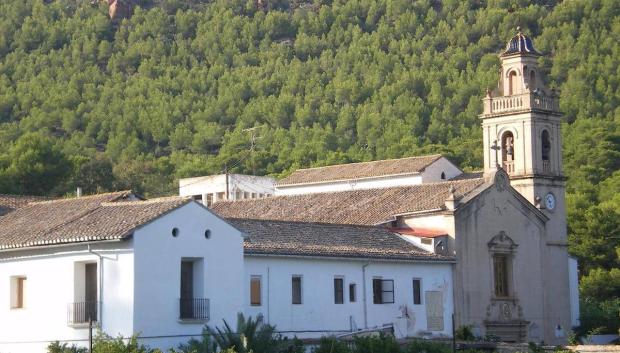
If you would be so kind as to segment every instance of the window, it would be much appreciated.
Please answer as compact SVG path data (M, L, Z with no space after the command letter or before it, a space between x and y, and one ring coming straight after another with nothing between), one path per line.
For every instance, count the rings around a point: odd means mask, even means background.
M508 95L511 95L518 94L518 83L517 74L515 71L511 71L509 75L509 91Z
M248 192L243 192L243 198L246 199L250 198L250 193Z
M505 255L493 255L494 281L494 292L497 297L509 297L508 282L508 257Z
M446 179L446 175L445 172L442 172L440 177L443 181L444 180Z
M27 285L27 278L23 276L16 276L11 278L11 309L17 309L25 307L25 300Z
M206 197L206 203L207 201L206 205L209 206L213 204L213 195L211 194L207 194Z
M235 190L235 199L238 200L242 199L243 193L241 191L237 190L236 192Z
M181 258L180 281L179 319L203 319L208 316L207 299L203 298L204 274L204 262L202 258Z
M512 132L508 131L503 134L501 139L502 145L501 144L502 154L502 166L506 172L510 174L515 171L514 160L515 160L514 139Z
M354 283L350 283L349 286L349 301L352 302L356 302L356 284Z
M216 194L216 198L218 201L226 199L225 198L225 192L219 192L217 193Z
M292 304L302 304L302 277L300 276L293 276L292 279Z
M387 280L379 278L375 278L373 281L373 304L383 304L394 303L394 280Z
M251 306L260 306L261 304L261 277L259 276L251 276L250 283L250 302Z
M68 324L82 324L98 320L98 292L99 288L98 281L98 264L94 262L74 262L74 302L69 305Z
M413 279L413 304L417 305L421 304L421 280L419 279Z
M343 304L344 302L344 279L340 277L336 277L335 279L334 277L334 303L337 304Z

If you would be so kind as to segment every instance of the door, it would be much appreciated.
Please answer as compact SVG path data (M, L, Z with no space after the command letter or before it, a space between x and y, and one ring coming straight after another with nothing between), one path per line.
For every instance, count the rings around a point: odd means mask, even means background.
M87 322L91 320L96 321L97 319L97 295L98 297L97 288L97 263L86 263L85 266L85 295L84 312L83 310L85 316L83 321Z
M180 302L180 314L181 318L193 318L193 290L193 262L189 261L182 261L181 265Z

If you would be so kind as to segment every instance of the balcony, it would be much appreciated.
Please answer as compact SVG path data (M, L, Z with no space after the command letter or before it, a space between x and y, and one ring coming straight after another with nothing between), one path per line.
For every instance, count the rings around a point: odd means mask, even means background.
M96 322L98 321L98 310L99 302L93 301L88 301L86 302L77 302L68 304L68 317L67 321L69 326L87 324L91 321Z
M209 320L210 316L210 306L209 299L203 298L183 298L179 300L179 319L185 321L205 321Z
M531 109L555 112L559 112L559 102L557 98L552 96L547 96L540 94L529 93L507 96L492 97L488 96L484 100L484 115L496 114Z
M504 161L503 163L503 167L507 174L513 174L515 171L514 161Z

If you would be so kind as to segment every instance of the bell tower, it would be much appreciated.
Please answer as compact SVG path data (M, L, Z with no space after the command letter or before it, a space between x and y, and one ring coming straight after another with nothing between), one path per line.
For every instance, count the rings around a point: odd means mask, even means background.
M546 88L538 64L538 59L541 55L534 47L531 39L517 29L517 34L509 40L504 51L500 54L501 66L499 83L495 91L488 90L483 101L483 112L480 116L483 130L484 162L485 176L489 176L500 167L509 175L511 186L545 214L544 237L541 242L541 272L543 284L544 300L543 328L545 341L561 343L566 337L559 333L570 329L570 305L564 293L569 293L568 282L567 224L565 202L565 178L562 171L561 136L561 116L556 92Z
M486 96L483 100L484 108L483 113L480 117L482 121L484 145L484 170L487 175L500 166L510 175L511 185L533 204L542 209L554 210L558 205L559 198L564 199L564 178L562 172L561 149L561 114L559 110L558 98L555 91L546 89L536 60L542 55L536 51L530 38L523 34L518 27L518 33L508 42L505 51L500 55L501 63L501 73L498 86L494 91L488 90Z

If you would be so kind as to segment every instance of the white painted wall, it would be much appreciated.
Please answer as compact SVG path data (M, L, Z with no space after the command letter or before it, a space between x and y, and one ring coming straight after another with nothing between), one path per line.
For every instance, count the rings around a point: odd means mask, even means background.
M278 331L289 331L288 336L309 337L317 337L331 333L323 331L351 331L351 317L359 330L364 328L363 272L362 267L366 262L361 260L340 260L245 256L244 296L245 314L255 316L261 313L270 324L275 325ZM453 311L452 294L452 273L450 264L379 262L371 261L366 268L366 288L368 327L375 327L390 323L394 324L396 337L413 336L427 330L426 311L424 292L431 290L443 291L444 330L432 333L436 335L451 335L451 316ZM395 292L395 304L373 304L372 280L375 276L394 280ZM262 277L262 306L250 306L249 280L254 274ZM292 305L292 288L291 279L293 275L302 275L302 305ZM335 276L344 276L344 304L334 304L334 286L333 281ZM422 278L422 305L413 305L413 286L412 282L414 278ZM403 305L407 306L414 323L408 330L400 309ZM357 290L357 301L353 303L349 302L349 283L355 283Z
M88 252L86 245L31 250L15 251L0 253L0 353L27 353L46 352L47 341L64 340L83 340L74 343L85 345L89 331L85 328L69 327L67 320L69 303L75 302L74 279L75 262L98 262L100 258ZM104 256L103 265L103 315L102 320L103 330L112 334L132 335L133 298L127 294L133 292L133 255L127 243L94 243L91 248ZM27 287L24 309L10 309L10 276L27 276Z
M136 231L133 239L135 255L134 332L141 332L143 343L166 350L188 340L190 337L149 338L155 336L200 334L205 322L179 322L180 272L182 258L199 258L203 260L204 274L201 290L210 301L211 325L220 325L224 318L234 327L237 313L242 311L243 275L243 238L240 232L199 204L192 202L173 211ZM177 237L171 236L174 227L180 229ZM205 232L208 228L211 232L210 240L205 238Z
M462 171L446 158L442 157L426 167L422 174L422 183L439 182L451 179L463 173ZM441 178L442 173L445 173L445 179Z
M226 174L203 176L199 177L179 179L179 195L183 197L186 196L200 196L209 194L213 195L213 200L217 200L217 193L226 193ZM233 200L236 199L237 191L258 195L260 194L267 195L274 195L274 189L275 179L270 177L235 174L228 174L228 185L229 199ZM251 198L242 196L241 198Z
M580 324L580 313L579 294L578 271L578 260L570 255L568 259L569 263L569 283L570 297L571 317L571 321L572 327L578 327Z
M417 173L402 175L391 175L376 177L363 178L340 181L328 181L309 184L287 185L276 185L275 191L275 195L292 195L355 190L393 187L415 185L432 182L438 182L442 181L441 176L442 172L445 173L446 181L462 173L463 172L448 160L442 157L428 166L421 173Z
M421 174L408 174L410 175L391 176L350 180L344 181L336 181L320 183L310 184L288 185L276 186L275 195L292 195L317 193L346 191L362 189L368 189L392 187L397 186L415 185L423 183Z

